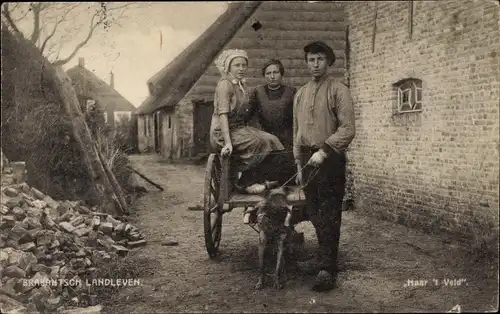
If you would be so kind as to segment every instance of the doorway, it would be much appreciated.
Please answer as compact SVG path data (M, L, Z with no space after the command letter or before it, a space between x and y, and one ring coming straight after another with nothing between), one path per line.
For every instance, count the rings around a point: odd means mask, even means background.
M213 112L213 101L196 101L192 103L194 104L193 113L193 125L194 153L195 155L204 154L208 154L210 151L210 131L211 119Z
M155 152L157 153L161 153L162 147L162 130L161 111L156 111L153 117L154 119L154 142Z

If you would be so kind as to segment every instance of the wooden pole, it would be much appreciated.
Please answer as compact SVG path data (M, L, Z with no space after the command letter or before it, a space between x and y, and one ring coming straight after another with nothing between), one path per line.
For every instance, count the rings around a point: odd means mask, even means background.
M112 172L109 168L96 145L94 145L94 148L97 155L110 182L116 196L117 200L120 204L120 205L124 212L128 214L129 212L128 213L127 203L125 197L121 188L116 178Z
M142 178L146 181L159 189L159 190L164 191L164 188L160 185L152 181L143 174L141 173L137 170L129 166L128 168L133 172L137 174L138 176Z
M122 215L126 210L122 205L115 193L107 174L96 151L92 137L79 106L78 100L70 79L61 66L56 66L54 74L52 64L45 67L48 73L48 77L61 101L70 119L72 126L73 135L80 146L83 159L92 178L92 181L102 186L102 188L96 188L98 199L104 202L106 211L116 215Z

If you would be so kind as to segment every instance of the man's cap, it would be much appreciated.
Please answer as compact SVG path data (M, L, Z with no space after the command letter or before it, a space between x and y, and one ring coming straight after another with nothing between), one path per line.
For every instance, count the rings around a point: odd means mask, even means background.
M315 42L311 42L304 47L305 58L307 61L307 53L312 52L321 52L325 53L330 62L328 63L331 67L334 63L336 58L333 50L329 45L322 41L313 41Z

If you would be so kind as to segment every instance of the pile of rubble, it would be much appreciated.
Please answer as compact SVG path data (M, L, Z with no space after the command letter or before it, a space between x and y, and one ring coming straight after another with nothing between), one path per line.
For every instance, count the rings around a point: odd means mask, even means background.
M129 249L146 244L144 237L138 229L125 221L118 220L109 215L98 212L96 208L88 208L80 201L57 201L25 183L12 184L12 169L7 168L2 174L0 221L0 296L8 296L23 303L28 312L38 311L51 313L63 310L68 303L74 306L96 306L96 295L92 293L92 287L86 286L84 278L91 278L99 266L117 257L126 255Z

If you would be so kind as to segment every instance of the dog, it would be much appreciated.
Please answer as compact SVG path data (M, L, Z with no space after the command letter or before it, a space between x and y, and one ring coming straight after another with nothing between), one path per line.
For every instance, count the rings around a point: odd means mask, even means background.
M264 200L258 203L255 207L257 218L257 224L259 228L259 245L258 249L259 261L259 278L255 288L259 290L263 288L264 274L264 258L265 250L270 240L277 240L277 258L276 267L274 273L274 288L279 289L283 288L281 280L285 275L285 267L284 269L285 260L284 256L286 247L286 243L293 229L290 225L290 221L292 216L292 207L287 202L286 196L291 190L287 187L281 187L266 191Z

